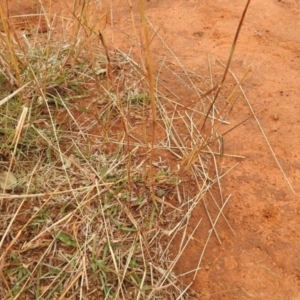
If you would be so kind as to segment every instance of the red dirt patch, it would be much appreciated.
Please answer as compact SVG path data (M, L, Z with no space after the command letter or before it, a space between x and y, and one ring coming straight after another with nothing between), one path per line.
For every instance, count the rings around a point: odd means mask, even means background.
M193 285L200 299L296 299L300 296L299 263L299 199L291 190L277 166L255 121L251 119L225 137L225 152L242 155L246 157L223 181L222 185L224 197L232 193L232 197L224 212L236 233L236 238L222 219L218 224L217 230L223 245L218 245L213 234L202 263L202 267ZM299 193L298 153L300 148L300 138L296 131L299 126L298 103L299 93L298 89L300 61L300 41L297 29L300 25L300 5L295 1L273 1L266 3L259 1L252 1L238 43L231 69L240 78L250 64L253 71L242 85L279 160L296 193ZM235 31L245 3L228 1L165 1L147 1L147 15L165 42L174 52L187 69L199 72L207 62L207 55L212 55L224 61L227 59ZM111 42L111 47L135 47L135 42L128 37L134 34L128 6L121 1L113 1L114 28ZM207 237L203 232L203 228L211 229L207 220L201 224L201 229L186 250L177 266L178 272L183 272L195 268ZM237 124L251 114L244 100L235 107L230 118L231 124ZM154 55L163 55L167 52L155 36L153 37L152 48ZM195 225L205 213L203 208L200 204L193 216ZM228 162L224 160L224 172ZM120 34L120 29L128 34Z

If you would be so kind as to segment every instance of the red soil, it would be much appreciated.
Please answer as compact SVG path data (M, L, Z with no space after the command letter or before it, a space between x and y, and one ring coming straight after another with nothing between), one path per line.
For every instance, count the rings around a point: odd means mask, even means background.
M276 1L263 1L253 0L250 5L238 42L231 68L240 79L249 65L253 70L244 83L243 87L265 133L287 177L296 192L292 192L277 165L255 120L250 120L226 136L225 141L225 152L242 155L246 157L222 182L223 195L233 195L225 211L228 219L237 236L234 236L224 221L220 221L216 228L222 241L221 247L213 234L203 260L202 267L192 287L197 292L199 299L300 299L300 227L299 219L300 209L299 198L296 194L300 193L299 151L300 147L299 123L300 37L300 4L294 0ZM207 61L207 54L226 62L235 32L246 1L238 1L156 0L147 2L147 14L164 40L180 59L187 69L198 71ZM118 28L133 35L132 24L127 3L121 0L114 1L112 6L114 26L112 46L125 47L136 45L127 35L118 33ZM203 227L211 228L204 221L201 229L187 249L177 267L177 271L183 272L195 267L207 236L203 231ZM230 119L231 124L237 124L251 114L245 101L235 108ZM164 48L153 39L152 49L155 55L162 55ZM200 216L205 215L203 206L200 205L194 213L193 219L196 225Z

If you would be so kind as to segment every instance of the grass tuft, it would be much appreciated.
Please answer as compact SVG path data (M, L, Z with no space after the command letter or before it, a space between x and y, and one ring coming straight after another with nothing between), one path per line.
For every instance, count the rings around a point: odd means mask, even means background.
M184 284L180 276L174 272L174 268L202 222L202 216L192 230L188 229L194 209L203 201L207 205L207 196L214 185L220 185L221 177L219 159L226 156L218 130L228 116L238 96L236 90L228 95L226 105L219 109L214 93L216 89L213 78L206 78L185 69L179 60L161 38L157 35L178 64L151 58L147 31L152 26L141 7L147 53L147 71L143 67L144 63L117 49L108 51L102 31L98 31L89 12L99 9L87 1L81 4L75 0L73 8L69 7L70 16L64 17L51 13L53 7L40 6L39 20L46 20L46 29L27 32L15 26L8 7L0 8L1 27L0 40L0 81L1 85L0 116L0 187L0 211L2 218L0 226L0 255L1 299L192 299L188 292L190 285ZM207 242L213 233L218 237L216 225L221 216L230 226L223 212L229 198L223 199L221 194L221 201L213 200L219 212L214 218L207 211L212 227ZM207 243L205 244L196 267L188 272L197 275ZM186 105L180 101L186 93L191 94L192 101ZM181 87L181 92L172 89L167 85L172 82ZM174 255L174 239L179 240L179 247ZM58 35L52 29L59 24L62 33ZM162 81L159 74L164 74L169 81ZM159 72L153 71L152 67L157 65ZM224 97L218 88L219 98Z

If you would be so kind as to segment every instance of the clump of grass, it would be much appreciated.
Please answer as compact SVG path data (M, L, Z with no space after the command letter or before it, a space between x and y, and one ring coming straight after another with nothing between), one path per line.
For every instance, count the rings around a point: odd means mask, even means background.
M215 124L225 123L224 116L231 108L230 104L219 114L209 80L203 83L203 90L195 86L191 73L181 67L174 77L170 77L202 99L201 104L194 102L187 107L178 101L181 96L170 90L149 67L152 78L147 82L147 74L134 59L119 50L109 53L102 35L93 24L88 24L86 14L88 2L79 7L75 1L70 19L62 19L63 33L57 40L50 29L44 34L21 35L12 26L4 11L0 11L4 30L0 39L0 78L9 92L2 91L0 103L1 172L6 175L2 188L0 210L4 220L1 224L0 259L1 299L62 299L78 297L84 299L191 299L187 292L188 288L173 271L176 264L201 224L201 218L192 232L187 232L193 210L215 184L220 184L216 157L226 155L215 149L220 141ZM212 222L213 231L217 235L215 226L220 216L226 219L223 212L228 199L221 202L214 201L220 212ZM177 253L171 257L172 242L180 234L182 239ZM209 130L199 130L199 114L203 124L210 121ZM51 27L51 17L42 6L43 16ZM197 275L205 247L197 265L191 272ZM169 72L167 65L162 64L159 70ZM218 171L211 175L210 164ZM186 186L187 180L194 189L190 191ZM17 182L9 184L13 176ZM78 10L82 14L76 18Z

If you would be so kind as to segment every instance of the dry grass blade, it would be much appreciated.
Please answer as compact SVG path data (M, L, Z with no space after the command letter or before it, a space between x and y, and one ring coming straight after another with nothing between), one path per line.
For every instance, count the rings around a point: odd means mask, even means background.
M3 105L8 101L17 95L25 88L31 83L29 82L27 82L27 83L12 93L8 96L7 96L0 101L0 106Z
M226 65L223 76L221 80L220 84L212 102L211 105L208 110L207 116L208 116L213 106L217 99L223 84L227 76L228 71L232 60L235 49L242 25L246 15L248 8L250 4L251 0L248 0L246 4L236 31L234 39L232 45ZM207 119L208 118L206 117L203 122L201 129L201 131L203 130Z

